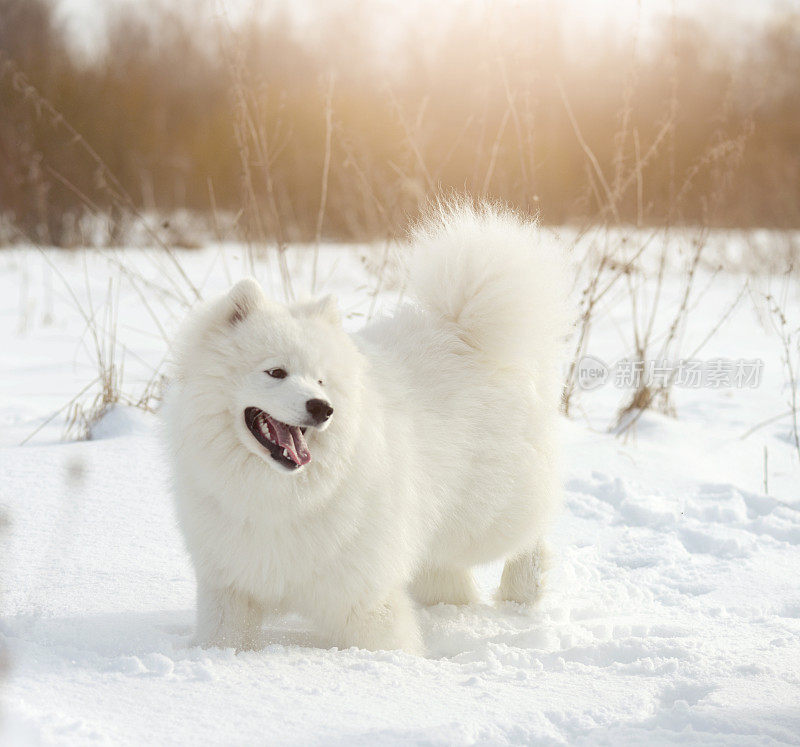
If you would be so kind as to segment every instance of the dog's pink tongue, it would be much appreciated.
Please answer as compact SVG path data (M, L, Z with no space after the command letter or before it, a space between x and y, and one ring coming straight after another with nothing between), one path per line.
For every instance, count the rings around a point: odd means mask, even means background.
M296 426L289 427L289 430L294 442L293 458L299 465L305 465L311 461L311 455L300 427Z
M302 432L298 426L289 426L286 424L270 418L270 423L274 427L277 441L280 446L286 449L290 458L298 465L305 465L311 461L311 456Z

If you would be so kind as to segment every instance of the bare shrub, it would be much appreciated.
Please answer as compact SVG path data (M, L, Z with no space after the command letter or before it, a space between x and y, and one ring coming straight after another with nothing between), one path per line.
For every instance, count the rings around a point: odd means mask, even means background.
M767 294L764 299L768 306L771 322L780 342L782 353L782 360L786 376L787 398L789 409L787 413L792 443L799 459L800 457L800 402L798 402L798 376L800 372L800 327L790 322L787 318L781 302L771 294Z

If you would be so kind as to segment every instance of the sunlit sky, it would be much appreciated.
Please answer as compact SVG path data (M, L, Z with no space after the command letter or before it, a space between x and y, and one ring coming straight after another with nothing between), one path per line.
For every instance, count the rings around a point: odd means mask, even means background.
M728 26L732 29L746 28L747 24L760 21L774 12L800 8L800 0L516 0L515 4L558 5L563 11L565 7L575 16L577 25L607 29L629 27L638 21L645 26L674 12L684 16L698 16L716 25ZM101 37L106 14L117 5L142 5L142 1L132 0L56 0L60 18L72 33L77 46L91 51ZM305 18L312 19L319 8L335 8L339 0L201 0L207 3L209 14L223 8L232 16L246 15L256 8L287 7L301 23ZM460 7L491 7L496 0L442 0L435 4L427 0L370 0L370 5L377 8L395 23L402 18L417 17L416 11L432 12L431 7L445 8L445 12L458 12ZM177 7L183 2L194 5L194 0L170 0L169 7Z

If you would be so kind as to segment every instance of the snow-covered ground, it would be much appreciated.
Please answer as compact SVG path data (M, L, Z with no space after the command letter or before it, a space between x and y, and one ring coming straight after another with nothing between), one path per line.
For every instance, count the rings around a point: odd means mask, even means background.
M760 277L697 357L764 361L760 386L676 389L677 419L648 412L626 440L606 432L623 392L610 382L581 396L564 426L566 499L553 541L556 560L542 604L535 610L489 602L501 568L496 565L478 570L485 601L477 607L438 606L421 612L429 656L314 649L300 619L278 619L264 629L264 650L242 653L186 647L193 624L194 580L174 522L156 415L117 407L94 429L92 441L62 442L64 411L20 447L19 443L95 378L92 329L115 329L117 362L124 363L123 391L137 399L165 354L164 336L175 330L185 287L162 254L51 252L50 265L36 249L0 252L0 503L8 521L3 540L0 638L6 670L1 685L4 743L222 744L549 743L659 744L677 742L763 744L800 742L800 471L787 417L775 419L748 435L749 429L788 409L780 345L758 300L761 292L779 293L797 327L798 283ZM354 250L329 247L322 251L320 277L323 288L340 294L352 328L364 322L376 281ZM239 246L180 253L179 260L195 284L209 294L246 272L250 262ZM589 353L609 365L630 353L630 305L624 294L610 294L590 338ZM687 336L701 339L719 321L747 278L730 272L715 279L696 302ZM308 286L311 252L296 250L289 257L299 288ZM661 303L666 311L679 304L680 280L669 276ZM258 261L254 267L266 285L277 276L273 265ZM397 296L390 288L378 296L376 308L390 309Z

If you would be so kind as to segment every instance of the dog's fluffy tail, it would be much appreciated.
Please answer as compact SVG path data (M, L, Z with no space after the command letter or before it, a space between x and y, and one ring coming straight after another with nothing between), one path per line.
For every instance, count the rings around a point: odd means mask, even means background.
M563 256L542 245L536 224L517 215L508 209L489 205L473 206L463 201L436 206L413 231L415 249L410 278L412 292L423 306L440 317L466 343L482 356L502 366L525 366L552 379L552 370L557 364L568 325L566 301L566 273Z

